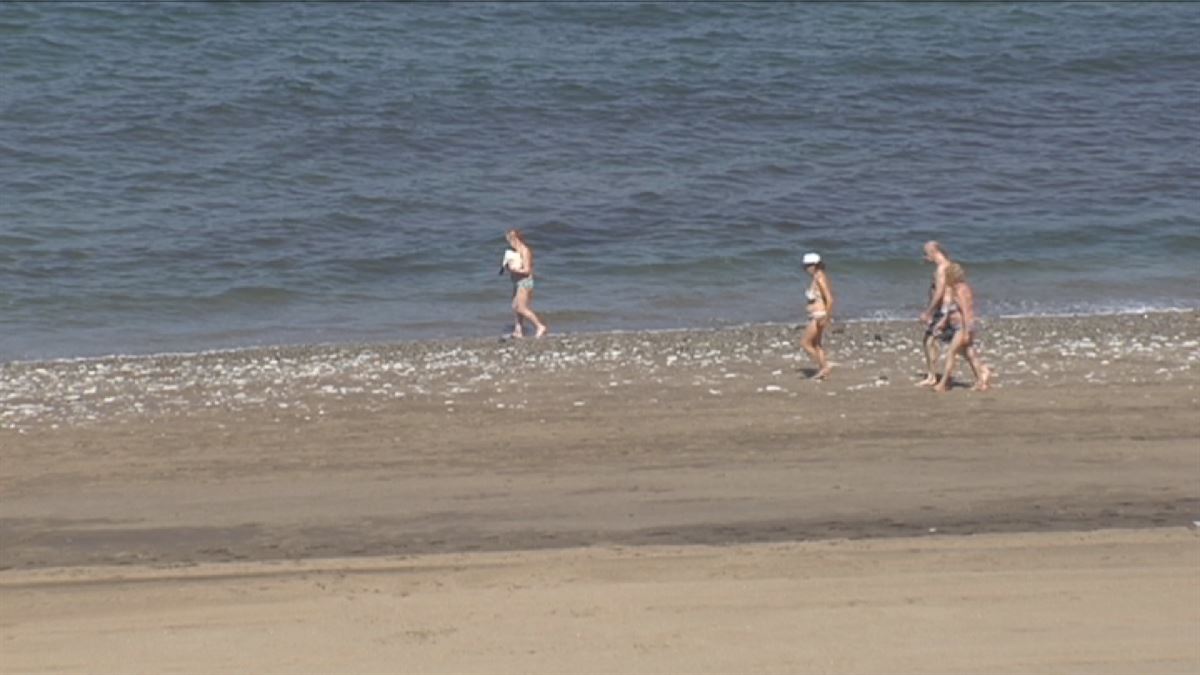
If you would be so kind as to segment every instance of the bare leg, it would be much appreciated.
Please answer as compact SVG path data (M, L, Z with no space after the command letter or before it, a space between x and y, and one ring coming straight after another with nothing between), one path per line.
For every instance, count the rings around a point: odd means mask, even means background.
M802 337L802 347L819 367L818 372L814 375L814 379L822 380L827 377L831 369L827 360L825 351L821 344L824 328L824 320L810 320Z
M990 368L983 362L978 350L973 341L965 351L965 357L971 367L975 377L975 383L972 389L976 391L987 391L989 387L991 372Z
M533 290L525 288L519 288L515 300L516 305L515 310L519 317L529 320L536 327L536 337L542 337L548 332L548 328L533 311L529 306L532 299Z
M923 387L935 385L938 381L935 368L935 364L940 354L939 339L936 335L932 333L924 337L923 346L927 368L927 376L915 385Z
M518 338L524 337L523 318L521 312L520 314L518 299L518 292L514 290L512 305L514 320L514 329L512 333L513 337Z
M953 339L947 351L945 369L942 377L933 388L940 392L947 392L954 369L957 355L966 349L965 344L968 338L967 332L963 330L959 330L955 334Z

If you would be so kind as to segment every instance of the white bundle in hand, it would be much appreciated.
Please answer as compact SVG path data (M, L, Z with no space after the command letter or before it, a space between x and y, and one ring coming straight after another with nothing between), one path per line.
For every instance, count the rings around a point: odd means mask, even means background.
M514 266L519 266L521 259L520 255L515 250L507 249L504 254L501 267L502 271L510 268Z

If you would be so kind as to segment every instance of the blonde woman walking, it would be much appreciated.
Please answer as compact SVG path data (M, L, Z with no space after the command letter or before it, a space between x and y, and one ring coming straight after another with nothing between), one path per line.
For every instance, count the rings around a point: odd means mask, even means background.
M953 311L948 309L940 327L940 331L950 331L953 335L947 353L944 374L934 387L935 391L944 392L948 391L955 365L956 357L961 354L967 361L975 376L974 391L986 391L989 387L991 372L980 356L976 343L976 321L973 290L967 282L965 270L957 263L951 263L946 270L945 281L947 290L950 295Z
M548 328L531 308L534 289L534 253L527 243L522 232L518 229L511 229L506 232L506 239L516 255L506 265L513 283L513 292L512 307L515 319L513 337L520 338L525 336L523 322L528 319L536 329L536 337L543 337L548 332Z

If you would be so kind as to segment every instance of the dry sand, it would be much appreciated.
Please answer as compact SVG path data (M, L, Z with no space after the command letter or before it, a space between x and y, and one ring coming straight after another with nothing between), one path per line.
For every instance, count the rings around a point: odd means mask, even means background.
M1155 530L742 545L730 547L660 547L434 555L409 559L365 558L276 563L210 563L182 569L64 568L26 572L0 581L4 597L4 672L510 673L829 673L1196 673L1200 606L1196 583L1200 540L1194 532L1176 528Z
M985 332L984 353L999 373L994 391L937 394L911 386L920 371L915 325L865 322L841 325L828 341L838 368L830 382L806 381L794 326L577 336L519 343L468 341L353 347L285 348L193 355L0 365L0 672L1200 672L1200 538L1186 527L1200 517L1200 314L1187 312L1141 316L993 320Z

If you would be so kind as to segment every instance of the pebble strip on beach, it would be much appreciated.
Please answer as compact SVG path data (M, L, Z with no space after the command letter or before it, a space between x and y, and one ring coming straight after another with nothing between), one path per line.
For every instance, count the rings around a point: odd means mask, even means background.
M262 348L180 355L135 356L0 364L0 429L18 432L202 412L272 408L306 416L325 415L324 402L350 400L367 411L412 401L439 402L450 411L462 395L485 395L484 402L497 408L525 406L523 399L512 396L538 375L585 376L608 388L684 377L713 396L722 396L722 384L736 378L755 377L754 393L786 394L810 363L799 345L798 327L789 325L760 325L724 329L559 335L542 340L506 341L474 339L371 345ZM997 373L995 387L1016 387L1027 383L1100 384L1170 379L1200 363L1200 312L1185 311L1132 315L990 319L982 325L981 342L984 357ZM920 326L913 322L856 321L837 324L825 343L839 372L824 386L828 392L909 384L923 367ZM1113 367L1117 364L1137 364L1133 371Z

